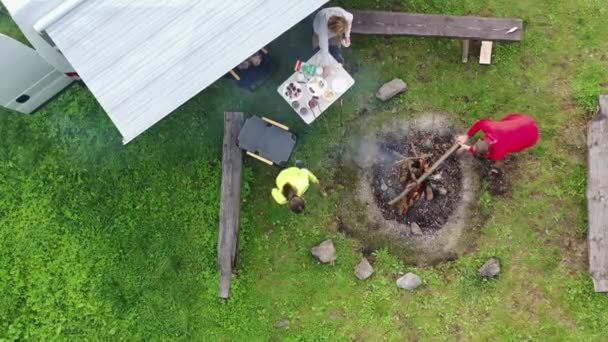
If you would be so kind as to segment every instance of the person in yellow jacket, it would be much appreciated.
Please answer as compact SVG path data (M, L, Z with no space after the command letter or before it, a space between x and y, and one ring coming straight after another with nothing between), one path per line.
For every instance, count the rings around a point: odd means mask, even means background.
M276 186L278 187L272 189L272 196L279 205L288 204L289 208L295 213L302 213L305 207L305 203L302 197L304 193L308 190L310 181L311 182L318 185L319 182L315 175L306 168L295 167L291 167L281 171L276 179Z

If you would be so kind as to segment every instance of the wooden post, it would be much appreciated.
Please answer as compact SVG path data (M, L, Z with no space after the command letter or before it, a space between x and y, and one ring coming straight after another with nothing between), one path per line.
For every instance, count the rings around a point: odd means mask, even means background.
M492 41L482 41L480 53L480 59L479 63L482 64L487 65L491 64L492 51L493 43Z
M470 40L468 39L463 39L462 42L462 61L463 63L467 63L468 61L469 52Z
M587 190L588 212L588 237L590 270L596 292L608 292L608 95L601 95L599 101L599 110L589 123L588 132L588 181Z
M218 254L218 262L220 270L220 277L219 296L222 298L229 298L230 294L230 283L232 275L232 270L236 263L238 244L240 220L241 187L242 165L243 153L237 145L237 139L244 122L244 113L225 112L224 115L224 129L221 195L219 223Z

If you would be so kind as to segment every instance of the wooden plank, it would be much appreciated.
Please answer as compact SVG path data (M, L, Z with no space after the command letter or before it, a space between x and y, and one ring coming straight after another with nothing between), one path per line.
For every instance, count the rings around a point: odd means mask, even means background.
M271 161L256 154L252 152L248 151L247 150L246 154L251 157L260 161L268 165L272 166L274 163Z
M244 114L239 112L226 112L224 115L224 132L222 166L221 200L220 205L218 246L218 262L220 270L220 279L219 296L222 298L229 298L230 294L230 283L232 275L232 270L235 265L237 255L240 219L241 187L242 165L243 154L241 150L237 145L237 139L244 122Z
M241 79L239 75L233 70L230 70L230 74L238 81L242 80Z
M588 210L588 237L590 270L596 292L608 292L608 95L601 95L599 110L589 123L588 136L588 186L587 190Z
M480 58L479 63L482 64L487 65L491 64L492 50L493 42L491 41L482 41L480 53Z
M287 126L270 119L265 117L262 117L262 121L263 120L269 123L286 131L289 131L289 127Z
M523 23L522 19L504 18L489 18L469 16L456 16L434 15L377 11L350 10L354 16L351 33L362 34L397 35L441 37L447 37L478 40L505 41L522 41ZM518 28L511 33L507 33L514 28Z

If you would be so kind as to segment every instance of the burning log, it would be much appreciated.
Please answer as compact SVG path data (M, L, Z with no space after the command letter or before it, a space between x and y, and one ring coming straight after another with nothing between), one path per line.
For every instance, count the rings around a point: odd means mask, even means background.
M400 175L399 177L400 183L408 187L413 184L415 184L417 189L399 201L398 211L400 215L404 215L416 202L420 197L424 189L423 187L423 183L418 183L417 180L429 166L428 156L424 155L420 157L410 158L405 159L398 171Z
M402 193L389 202L389 205L394 205L397 203L413 191L414 193L418 193L425 180L450 156L461 146L456 143L438 160L419 178L415 181L408 184ZM406 202L410 202L408 199Z

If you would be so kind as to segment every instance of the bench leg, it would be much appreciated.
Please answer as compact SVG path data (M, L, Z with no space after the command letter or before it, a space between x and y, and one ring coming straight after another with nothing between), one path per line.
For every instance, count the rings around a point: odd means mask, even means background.
M462 40L462 61L463 63L467 63L468 62L469 50L470 40L466 39L464 40Z
M488 65L491 64L492 50L493 42L491 41L482 41L480 55L480 59L479 63Z

